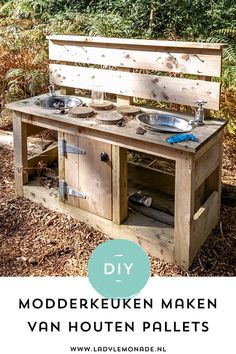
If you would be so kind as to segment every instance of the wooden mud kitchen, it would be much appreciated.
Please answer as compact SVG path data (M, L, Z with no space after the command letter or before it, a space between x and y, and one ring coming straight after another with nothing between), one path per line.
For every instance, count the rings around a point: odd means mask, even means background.
M164 260L188 268L204 242L218 222L220 209L222 140L225 121L209 118L210 109L218 110L220 102L220 84L221 66L223 44L182 42L56 35L49 37L50 80L49 93L7 105L14 113L15 186L17 195L21 195L54 210L71 215L114 238L127 238L139 243L147 252ZM48 148L39 156L27 157L27 137L44 129L52 129L58 131L58 144ZM45 188L37 179L38 162L49 163L56 160L58 164L58 185L54 188ZM189 106L189 114L155 107L154 101L160 101L165 109L169 103L180 105ZM166 139L174 136L183 137L195 139L168 143ZM147 200L149 206L141 205L142 199Z

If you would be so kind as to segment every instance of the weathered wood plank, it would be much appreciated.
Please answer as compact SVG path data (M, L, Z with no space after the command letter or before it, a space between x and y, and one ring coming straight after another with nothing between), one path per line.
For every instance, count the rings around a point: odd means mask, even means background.
M199 76L198 74L197 77L199 80L209 81L207 82L211 81L213 75L210 75L210 71L209 69L207 76L206 74L202 74L202 72ZM222 62L221 57L222 59L221 54L222 56L221 50L219 54L220 58L220 63L218 63L218 66L214 66L218 69L218 75L216 76L220 77L221 75L221 60ZM204 107L204 118L206 119L210 117L211 115L210 109L205 109Z
M58 150L58 176L59 180L65 180L65 157L62 153L61 155L59 149ZM58 142L60 139L64 139L64 133L60 131L58 133ZM59 195L59 200L63 202L65 202L65 197L63 195Z
M165 141L165 136L159 134L150 136L149 131L146 136L139 136L134 132L138 125L134 121L134 128L130 129L126 132L115 126L109 125L110 126L92 123L90 122L87 127L84 127L84 119L80 120L81 124L81 127L71 123L71 119L68 117L67 121L59 120L51 118L40 117L33 115L30 120L26 119L22 119L26 122L32 122L36 125L42 126L49 129L52 128L58 131L62 130L67 133L75 135L78 135L92 139L117 145L121 147L132 149L154 155L157 155L168 159L170 156L174 159L179 153L179 151L169 144L165 146L161 146ZM181 145L177 147L186 151L186 147L187 146ZM196 151L189 146L187 148L191 152ZM73 118L74 122L78 122L78 118ZM120 136L117 135L118 131L123 134ZM157 140L161 144L159 145L156 144ZM114 127L116 132L113 133Z
M220 140L223 135L223 129L219 131L214 136L210 135L205 144L205 145L196 151L195 155L195 159L196 161L202 157L205 153L207 151L211 149L216 143L220 141ZM211 124L212 121L206 121L205 122L205 126L209 127L208 126L208 122ZM223 128L227 123L225 122L222 127Z
M180 264L187 269L190 265L190 243L192 232L192 226L194 211L194 192L193 188L194 182L194 161L192 156L188 154L183 153L181 158L177 158L176 163L175 197L175 218L174 241L174 254L175 260L179 266Z
M223 131L221 135L220 133L220 142L219 140L220 148L220 155L219 168L216 175L218 178L218 191L219 195L218 212L218 220L220 217L220 211L221 203L222 185L222 175L223 157L223 142L224 138L223 135Z
M204 181L197 189L195 192L195 197L194 208L194 212L195 212L202 206L205 201L206 195L206 181Z
M152 40L134 39L101 37L97 36L97 37L86 36L64 35L51 35L46 38L53 41L79 42L89 44L87 43L92 43L100 45L102 44L106 44L110 46L122 45L133 46L140 46L146 48L150 46L155 47L167 47L174 48L172 47L207 49L214 49L212 50L224 48L228 46L224 43L214 43L196 42L172 41L156 40Z
M161 259L165 259L166 261L173 262L173 227L164 224L144 216L136 212L129 212L129 217L123 224L119 225L111 221L99 216L77 208L68 204L59 202L57 191L53 192L36 184L31 183L31 185L24 186L24 196L37 203L40 203L50 209L55 211L64 213L78 219L82 222L84 222L106 234L112 238L122 238L129 239L141 245L149 253Z
M112 156L111 145L106 143L101 142L82 137L79 137L78 142L78 146L82 149L86 151L86 155L79 155L79 162L78 171L79 169L78 181L79 185L78 190L86 194L86 199L80 199L80 208L110 220L112 220ZM100 154L105 151L110 159L107 161L101 161ZM74 172L76 167L72 164L68 173L72 173L72 167Z
M214 191L218 191L220 195L221 189L221 165L217 166L217 167L209 176L205 181L205 192L206 198L204 202L205 202Z
M220 83L169 77L160 76L116 71L78 67L74 66L66 65L50 64L50 82L57 85L85 89L95 89L98 84L102 91L122 95L175 103L196 106L196 100L199 99L206 101L205 108L214 109L219 109L220 87Z
M174 195L175 187L175 178L174 176L163 173L141 166L135 165L137 164L128 163L128 177L129 181L145 186L148 188L152 188L153 190L157 190L166 193L170 195Z
M189 151L190 152L195 153L195 158L197 159L215 143L215 138L223 133L223 129L227 122L223 120L219 121L211 120L205 121L205 127L196 127L194 130L194 134L198 138L198 142L185 142L171 145L166 142L168 135L156 132L148 131L143 135L137 135L136 130L139 125L135 119L129 122L122 129L115 126L108 126L100 124L96 124L95 121L91 120L72 118L67 115L62 115L55 112L39 109L34 103L37 98L35 97L13 103L7 105L8 109L24 113L23 117L23 121L32 124L50 129L61 130L73 134L80 132L85 128L90 137L94 134L100 138L105 137L109 139L108 135L111 134L111 142L116 142L119 146L119 137L128 136L130 140L137 139L142 146L142 142L151 142L160 148L159 152L162 154L162 148L165 147L167 151L171 150L171 155L174 159L175 153L179 150ZM139 107L145 112L155 112L171 114L174 111L149 109L146 107ZM182 113L178 112L178 116L187 119L193 119L192 115ZM87 104L91 103L91 99L84 97L79 97ZM37 97L40 98L45 97L45 95L39 96ZM127 145L132 146L126 141ZM96 134L95 130L100 132Z
M111 145L93 140L77 135L73 135L64 133L64 138L67 143L80 148L86 151L85 155L67 153L64 161L65 181L68 186L86 195L86 199L82 199L74 196L66 196L66 200L69 204L111 220L112 216L111 175ZM109 155L109 161L103 163L100 159L100 153L104 151Z
M218 142L210 149L203 154L201 158L196 161L195 166L195 179L194 190L197 190L198 188L215 169L219 166L220 160L220 156L221 146L220 142Z
M116 101L117 105L132 105L133 101L133 97L128 96L124 95L117 95L117 97ZM120 67L119 70L125 72L132 72L132 69L125 67Z
M219 145L220 145L219 158L219 165L217 169L212 173L212 178L210 179L211 178L208 179L207 188L208 191L212 191L213 189L218 191L218 204L216 205L217 215L217 221L219 220L220 216L221 201L222 185L222 174L223 154L223 134L220 134Z
M112 186L113 208L113 221L118 224L120 224L127 218L128 212L128 201L127 197L128 193L128 187L127 164L127 150L119 147L115 145L112 145Z
M68 186L76 190L76 191L80 191L80 187L79 178L80 168L79 155L77 154L73 154L67 153L64 159L64 171L65 175L64 179ZM73 135L64 133L64 138L66 142L67 143L75 146L79 146L79 138L77 135ZM80 198L72 196L65 196L65 199L69 204L79 208L80 206Z
M168 144L166 141L167 136L166 134L148 131L143 135L137 135L136 130L138 127L138 122L135 120L130 121L126 126L121 129L115 125L109 125L96 124L96 121L67 117L69 116L58 116L51 114L46 114L41 112L41 116L37 116L36 113L29 119L23 117L23 121L29 123L44 127L48 129L61 130L74 135L78 134L81 136L88 136L92 139L108 142L119 146L144 152L148 154L154 155L169 159L171 155L172 160L182 151L193 153L198 156L202 156L202 150L203 148L205 153L205 145L212 146L211 141L224 127L225 123L218 126L214 126L196 127L194 131L195 136L200 139L196 142L186 142L175 144Z
M112 48L92 46L86 43L70 42L65 43L56 41L49 41L49 59L52 60L72 62L78 63L97 64L107 66L121 67L126 68L143 69L168 72L191 74L210 76L215 76L219 77L221 73L221 50L211 51L207 50L196 51L177 48L173 48L169 52L167 48L162 48L147 50L139 49L135 50L124 48Z
M111 206L112 202L111 191L111 145L105 143L70 134L64 133L64 138L66 142L87 151L85 155L67 153L63 163L64 165L64 175L64 179L68 186L87 195L86 199L82 199L74 196L66 196L65 200L71 205L101 216L108 219L111 219ZM109 162L102 162L100 159L100 153L104 151L109 155Z
M22 123L22 114L14 112L13 123L14 155L14 163L15 185L15 191L16 195L23 196L23 185L28 182L28 171L27 148L27 123Z
M219 205L219 193L216 191L214 191L207 200L194 215L193 227L193 231L191 236L190 247L190 260L192 261L198 252L200 247L205 241L214 227L215 227L218 221L218 208L215 206Z
M220 175L221 177L221 166L219 165L204 181L198 188L195 192L195 206L194 210L196 213L203 204L204 204L211 194L215 191L221 192L221 181L219 177ZM220 213L220 202L219 205L215 205L214 207L218 209Z

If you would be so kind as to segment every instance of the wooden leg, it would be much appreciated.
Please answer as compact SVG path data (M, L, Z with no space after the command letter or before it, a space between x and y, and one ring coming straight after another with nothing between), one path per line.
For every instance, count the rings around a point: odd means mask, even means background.
M177 158L176 163L175 195L175 217L174 240L174 254L175 262L179 265L188 268L190 264L190 247L192 231L192 227L194 211L194 191L193 189L194 185L193 181L194 175L194 161L192 156L183 152L181 156Z
M218 182L218 191L219 195L218 212L218 220L220 219L220 215L221 201L222 183L222 172L223 154L223 130L220 134L220 148L219 165Z
M22 123L21 113L14 113L13 123L14 145L14 161L15 183L15 191L16 195L23 195L23 185L28 183L28 171L27 148L27 123Z
M220 216L220 205L221 183L222 137L219 135L216 140L214 145L206 151L195 161L194 178L195 199L196 201L191 233L190 248L190 264L196 256L201 246L206 240L217 223ZM203 193L200 205L196 199L198 193L201 188L203 189Z
M64 155L60 154L59 150L58 152L58 174L59 180L65 180L65 159ZM60 139L64 139L64 133L62 132L58 132L58 142L59 140ZM65 198L64 196L59 194L59 199L61 202L65 202ZM59 149L59 145L58 143L58 147Z
M113 206L113 222L120 224L127 218L128 214L128 197L127 199L128 192L127 169L127 149L112 145L112 172Z

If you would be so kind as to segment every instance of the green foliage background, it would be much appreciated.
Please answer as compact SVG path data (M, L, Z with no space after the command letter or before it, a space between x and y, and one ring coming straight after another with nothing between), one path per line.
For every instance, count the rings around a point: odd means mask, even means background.
M50 34L71 34L116 37L160 39L223 42L227 42L229 46L224 53L224 64L222 80L223 88L222 100L223 108L218 114L229 119L229 129L230 133L235 133L236 109L236 6L235 0L162 0L158 1L150 0L45 0L0 0L0 108L2 112L2 123L9 116L4 107L5 103L11 101L38 94L45 91L48 83L47 41L46 36Z

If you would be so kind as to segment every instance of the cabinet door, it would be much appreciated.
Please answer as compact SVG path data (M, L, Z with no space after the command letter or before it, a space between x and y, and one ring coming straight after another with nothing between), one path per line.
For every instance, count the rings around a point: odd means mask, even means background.
M74 145L86 151L86 155L74 154L68 153L65 159L65 181L69 187L86 194L86 199L76 198L78 197L67 196L67 202L70 204L110 220L112 219L112 176L111 167L112 165L111 160L112 156L111 149L111 145L109 144L86 138L77 136L73 136L68 134L64 134L64 138L67 143ZM102 161L100 156L102 152L106 152L109 158L109 161Z

